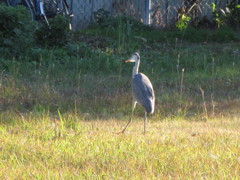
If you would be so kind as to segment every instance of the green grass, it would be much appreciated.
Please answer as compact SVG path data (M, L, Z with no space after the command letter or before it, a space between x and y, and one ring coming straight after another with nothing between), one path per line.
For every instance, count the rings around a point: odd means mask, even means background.
M56 114L58 109L65 112L77 108L84 113L90 113L92 117L113 118L121 118L128 114L131 107L129 100L131 96L130 86L132 65L122 63L130 55L122 55L108 54L104 52L95 52L83 57L78 57L74 50L69 56L64 48L57 50L41 50L38 55L33 56L38 60L27 62L14 59L12 60L1 59L1 75L0 80L1 84L1 111L12 109L22 112L42 110L49 111ZM155 89L157 102L156 117L166 118L172 116L196 114L196 116L201 116L203 111L203 102L200 87L205 91L205 100L207 104L209 115L214 114L212 106L217 111L222 111L222 104L240 103L238 97L240 81L239 62L239 45L236 43L216 44L194 44L186 43L175 46L160 43L156 43L148 50L141 51L141 60L140 71L146 74L151 80ZM183 93L179 94L182 87ZM228 113L228 108L223 111ZM28 61L30 57L26 57Z
M91 27L81 31L76 34L85 34L89 35L111 37L115 39L119 39L119 33L121 38L125 36L129 39L136 37L140 37L146 40L150 43L158 42L171 43L175 43L177 38L178 41L197 42L224 42L235 41L239 40L239 32L234 32L231 28L227 27L223 27L219 29L202 29L198 28L190 27L183 31L178 30L173 28L169 30L164 30L154 29L148 28L147 30L140 27L122 27L121 23L115 26L105 27L103 28L96 26Z

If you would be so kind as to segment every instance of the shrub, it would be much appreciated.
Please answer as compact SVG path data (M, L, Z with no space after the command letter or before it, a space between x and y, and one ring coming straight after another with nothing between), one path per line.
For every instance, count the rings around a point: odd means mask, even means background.
M67 44L69 40L70 34L69 23L69 19L63 16L57 15L55 18L49 19L49 27L48 25L44 23L40 25L40 26L36 31L35 33L36 43L41 46L56 47L61 47Z
M227 25L235 29L237 29L239 27L240 19L240 5L237 5L237 4L236 0L234 0L230 2L227 6L225 11L222 12L225 14L225 20Z
M225 8L221 8L218 10L217 11L216 6L213 2L212 7L213 19L213 23L217 25L218 29L219 28L222 26L228 26L234 29L236 29L239 27L240 19L240 6L236 0L233 0L227 4Z
M0 35L0 45L1 51L2 51L12 56L18 56L27 50L32 46L34 40L33 37L33 33L35 29L36 25L36 24L31 21L31 18L27 11L25 7L20 6L14 7L9 7L2 4L0 4L0 30L1 28Z

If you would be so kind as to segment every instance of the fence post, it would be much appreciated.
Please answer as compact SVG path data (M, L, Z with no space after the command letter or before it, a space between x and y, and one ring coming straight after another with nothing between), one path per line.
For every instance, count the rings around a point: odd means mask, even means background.
M90 22L92 23L94 19L93 17L94 9L93 5L94 6L93 0L89 2L91 2L91 11Z
M165 21L167 27L168 25L168 21L169 7L169 0L166 0L165 13Z
M145 13L144 22L146 25L150 25L150 12L151 4L151 0L145 0Z

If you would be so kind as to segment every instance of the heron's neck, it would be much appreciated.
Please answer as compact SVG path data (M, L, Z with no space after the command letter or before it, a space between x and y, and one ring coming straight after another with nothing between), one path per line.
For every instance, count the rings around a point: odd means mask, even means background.
M138 71L140 63L140 59L135 62L135 66L133 67L132 74L132 79L136 73L137 75L138 73Z

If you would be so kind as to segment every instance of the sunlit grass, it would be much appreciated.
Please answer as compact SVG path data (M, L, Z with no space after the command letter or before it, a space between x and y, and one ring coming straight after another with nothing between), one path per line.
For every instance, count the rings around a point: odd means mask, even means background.
M149 179L160 178L216 178L221 179L238 178L240 174L239 129L240 123L239 119L235 118L229 119L213 119L208 122L192 122L184 120L176 121L159 121L149 122L147 128L147 134L143 136L143 121L139 119L135 119L125 134L115 134L122 129L126 122L114 119L106 121L100 120L85 121L81 120L81 115L69 114L62 114L61 117L54 117L44 114L20 114L10 113L5 115L5 120L1 119L0 140L0 177L4 179L33 178L80 178L93 179L104 178L108 179L117 178L131 178L136 179L151 178ZM8 124L9 121L13 123Z

